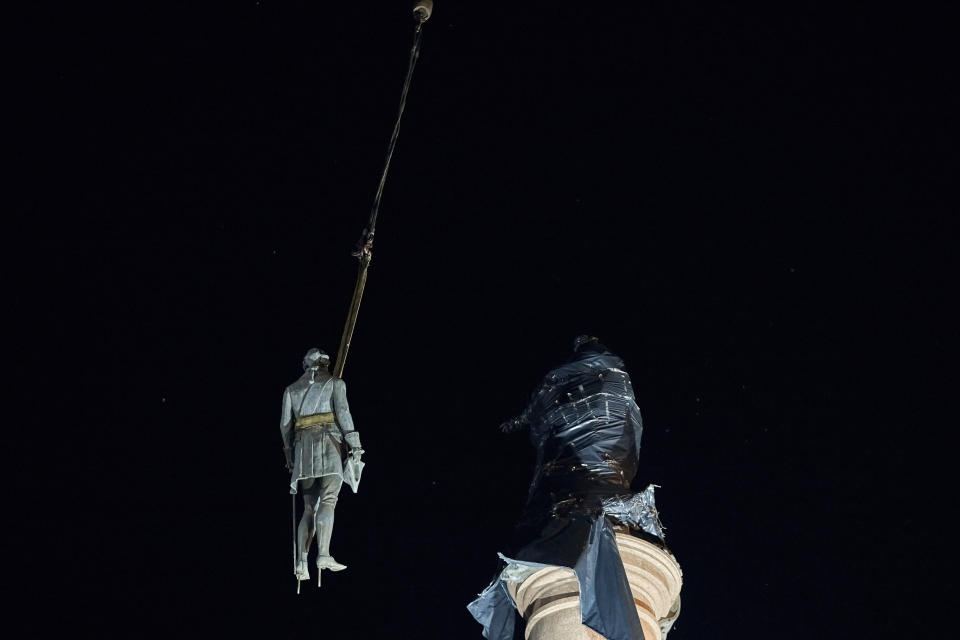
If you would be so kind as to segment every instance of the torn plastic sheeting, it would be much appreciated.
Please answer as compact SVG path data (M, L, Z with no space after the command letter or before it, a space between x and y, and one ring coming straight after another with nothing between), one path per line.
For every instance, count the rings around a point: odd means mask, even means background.
M468 604L467 608L476 621L481 624L483 628L482 635L489 640L514 640L518 624L518 617L514 601L507 591L506 583L497 577L474 601Z
M650 484L644 491L628 497L614 497L604 500L602 504L604 514L613 517L622 523L631 527L638 528L664 541L665 537L664 528L659 518L659 514L656 507L654 492L656 485Z
M643 632L616 543L615 534L606 518L600 517L594 520L585 546L573 566L566 567L574 572L579 588L581 622L609 640L644 640ZM514 640L517 629L519 613L507 587L507 581L520 583L535 572L553 565L514 559L498 554L508 566L467 608L473 616L483 627L483 636L489 640Z

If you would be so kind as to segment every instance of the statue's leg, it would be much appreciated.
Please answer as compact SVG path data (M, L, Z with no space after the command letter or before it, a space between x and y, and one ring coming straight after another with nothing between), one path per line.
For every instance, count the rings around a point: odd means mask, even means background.
M329 475L318 479L320 487L319 496L319 510L317 514L317 523L319 527L318 542L320 556L328 556L334 521L334 513L342 481L340 475Z
M321 485L313 478L300 480L300 492L303 498L304 506L303 514L298 527L298 551L302 559L308 554L310 546L316 532L315 528L318 502L321 496Z

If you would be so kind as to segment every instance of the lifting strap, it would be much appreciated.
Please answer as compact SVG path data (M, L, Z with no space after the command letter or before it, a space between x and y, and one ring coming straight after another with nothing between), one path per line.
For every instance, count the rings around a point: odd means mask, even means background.
M399 107L391 136L381 177L374 198L369 220L353 253L359 260L359 267L352 298L343 330L333 372L334 377L341 378L345 364L367 278L367 273L372 257L372 250L378 213L387 176L396 144L410 86L414 70L419 54L423 24L430 15L417 13L415 8L416 26L405 79L402 90Z

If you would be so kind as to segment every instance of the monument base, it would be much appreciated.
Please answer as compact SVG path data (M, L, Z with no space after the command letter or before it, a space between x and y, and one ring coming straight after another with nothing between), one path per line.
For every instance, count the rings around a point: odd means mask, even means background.
M682 570L673 555L656 545L625 532L616 532L617 546L624 566L644 635L644 640L663 640L679 613ZM604 640L602 636L581 623L578 581L572 569L560 567L548 567L535 572L520 583L508 582L508 589L526 623L525 640Z

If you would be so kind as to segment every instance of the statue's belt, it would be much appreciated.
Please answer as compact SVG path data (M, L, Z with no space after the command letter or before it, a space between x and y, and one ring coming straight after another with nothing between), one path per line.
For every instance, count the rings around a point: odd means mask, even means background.
M300 416L295 422L295 429L298 431L322 425L336 425L335 413L329 412L327 413L321 413L303 416Z

